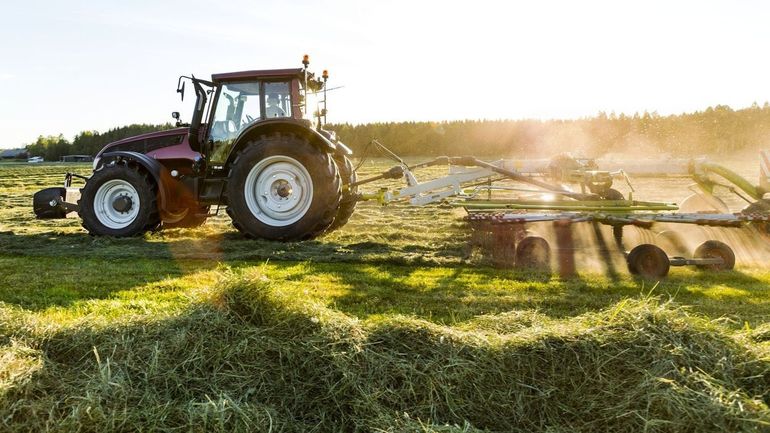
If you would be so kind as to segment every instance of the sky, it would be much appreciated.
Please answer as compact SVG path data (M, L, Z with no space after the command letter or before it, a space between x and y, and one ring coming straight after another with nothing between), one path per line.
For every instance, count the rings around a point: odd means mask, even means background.
M576 118L604 113L657 112L662 115L701 110L721 103L737 109L770 100L770 1L602 1L594 0L486 1L419 0L271 1L43 1L5 2L0 21L0 149L32 143L40 135L63 135L70 140L81 130L104 130L132 123L170 123L170 112L180 110L183 119L190 119L192 91L183 103L175 91L179 74L207 77L214 73L244 70L301 67L302 54L310 54L312 71L330 70L329 87L343 87L328 94L329 122L433 121L468 119Z

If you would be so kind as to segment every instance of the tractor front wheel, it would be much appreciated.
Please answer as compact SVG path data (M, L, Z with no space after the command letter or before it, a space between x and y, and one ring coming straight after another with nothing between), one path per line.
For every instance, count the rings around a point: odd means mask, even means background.
M103 235L119 237L130 237L154 230L161 224L157 206L155 182L139 168L130 166L124 162L118 162L114 164L102 166L91 176L81 190L81 198L78 203L83 227L92 235Z
M338 210L341 196L340 177L336 166L329 154L321 151L303 139L287 135L275 135L250 142L232 164L227 185L228 212L236 228L250 237L282 241L297 241L311 239L323 233L333 222Z

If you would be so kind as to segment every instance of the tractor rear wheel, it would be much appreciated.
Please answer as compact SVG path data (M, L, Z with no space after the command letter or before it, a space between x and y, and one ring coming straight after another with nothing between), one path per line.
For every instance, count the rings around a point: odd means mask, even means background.
M283 241L299 241L317 237L330 227L337 213L341 197L340 178L337 168L330 155L319 150L303 139L288 135L277 134L247 143L231 166L227 187L228 206L227 211L237 229L250 237Z
M158 212L155 183L149 175L125 163L118 163L102 166L91 176L81 190L81 198L78 202L79 212L83 227L92 235L103 235L119 237L129 237L157 229L160 224L160 217Z
M357 186L350 186L357 181L357 175L352 163L346 156L342 156L333 158L336 164L341 178L343 191L341 201L335 217L334 221L327 231L333 231L345 225L354 212L358 198L358 190Z

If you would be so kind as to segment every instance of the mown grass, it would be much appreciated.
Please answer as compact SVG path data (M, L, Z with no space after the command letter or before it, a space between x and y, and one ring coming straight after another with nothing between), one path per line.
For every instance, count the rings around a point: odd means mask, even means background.
M172 230L134 239L91 238L79 227L77 220L38 221L31 218L31 194L37 189L59 183L65 168L88 172L88 165L0 167L0 429L10 431L736 431L770 430L770 271L757 266L739 266L735 272L715 274L675 268L668 279L656 284L596 266L571 279L490 267L484 255L468 246L468 233L457 210L446 208L381 207L364 202L344 229L314 241L291 245L242 239L230 226L226 216L216 217L199 230Z
M767 345L751 343L754 332L731 333L726 327L676 307L651 300L625 300L596 311L561 319L531 309L484 315L448 327L410 315L393 313L361 319L329 307L311 296L301 297L258 267L238 269L220 268L198 283L148 285L146 301L138 309L136 297L119 292L107 299L69 306L82 314L62 316L58 307L32 315L6 305L0 317L4 340L0 416L9 430L288 431L647 431L763 431L768 425L769 367ZM177 291L178 301L165 306L158 292Z

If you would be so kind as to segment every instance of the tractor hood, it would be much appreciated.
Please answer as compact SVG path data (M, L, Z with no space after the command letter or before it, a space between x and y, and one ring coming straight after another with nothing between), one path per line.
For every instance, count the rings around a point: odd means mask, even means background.
M107 144L96 156L98 159L104 152L121 151L130 151L144 154L148 152L162 148L180 144L189 131L187 127L181 127L163 131L158 131L134 136L126 138Z

